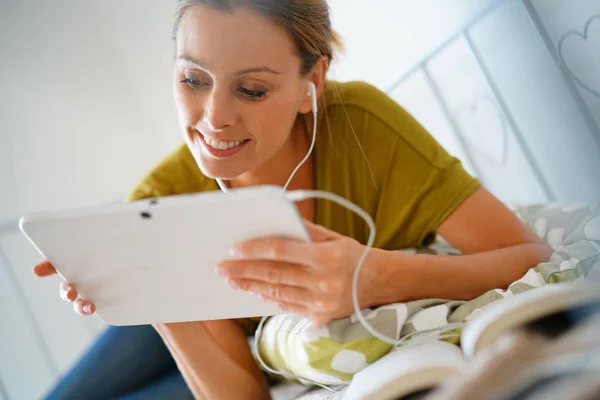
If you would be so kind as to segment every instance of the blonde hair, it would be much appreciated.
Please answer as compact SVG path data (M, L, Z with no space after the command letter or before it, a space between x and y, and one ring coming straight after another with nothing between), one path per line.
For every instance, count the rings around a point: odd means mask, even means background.
M232 12L239 7L245 7L261 15L271 18L280 24L287 32L295 44L301 61L301 68L300 72L302 76L308 75L320 57L325 57L329 65L334 57L334 50L341 47L341 42L337 34L332 30L328 5L326 0L179 0L173 27L173 38L176 39L178 29L182 19L189 8L200 5L210 6L225 12Z

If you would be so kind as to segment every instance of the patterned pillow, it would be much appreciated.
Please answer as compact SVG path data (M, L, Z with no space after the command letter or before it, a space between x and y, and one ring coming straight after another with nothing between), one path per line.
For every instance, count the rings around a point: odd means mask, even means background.
M520 279L514 282L506 289L493 289L470 301L451 301L440 299L427 299L381 306L365 312L365 318L379 331L386 335L405 339L409 335L417 333L414 339L437 340L442 339L455 342L461 327L473 314L486 305L498 299L548 284L596 277L600 278L600 206L562 206L552 204L544 205L511 206L521 220L552 246L555 250L549 261L532 268ZM265 326L259 345L262 357L271 367L285 372L303 382L314 382L324 385L337 385L349 382L354 374L390 351L392 346L375 338L352 316L319 326L304 318L290 314L283 314L271 318ZM436 241L427 248L405 249L397 250L414 254L435 254L452 255L461 253L438 235Z

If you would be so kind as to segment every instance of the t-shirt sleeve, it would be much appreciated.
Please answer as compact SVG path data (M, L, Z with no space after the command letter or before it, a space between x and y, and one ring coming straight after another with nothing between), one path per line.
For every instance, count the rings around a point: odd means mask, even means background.
M145 175L135 186L126 198L126 202L134 201L144 199L168 196L187 192L198 191L200 187L195 187L203 180L192 173L193 169L189 167L189 155L185 146L181 146L169 154L164 158Z
M408 229L416 235L418 245L427 245L434 241L436 232L439 227L450 215L453 211L481 186L480 181L469 174L463 167L461 162L453 157L449 157L449 162L444 168L433 171L417 197L419 201L414 204L413 212L408 215Z
M216 182L207 178L198 167L194 159L185 143L170 153L157 164L133 189L126 198L127 202L150 198L161 197L182 194L193 193L218 189Z
M440 225L462 202L481 186L481 182L466 171L459 159L449 154L427 130L401 106L388 96L372 87L369 91L370 103L369 110L370 116L368 130L378 137L377 141L388 143L375 160L379 168L383 167L378 203L374 214L378 231L378 243L383 247L391 248L412 247L430 244L435 238L435 233Z
M167 196L172 194L168 184L161 181L151 172L142 179L133 189L126 198L125 202L131 202L144 199Z

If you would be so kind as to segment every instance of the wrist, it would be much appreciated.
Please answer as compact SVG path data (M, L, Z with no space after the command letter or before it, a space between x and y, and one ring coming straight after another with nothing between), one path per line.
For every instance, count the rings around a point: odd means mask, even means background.
M415 283L413 268L415 255L403 253L399 251L390 251L379 249L373 249L368 258L369 262L367 270L369 274L365 279L365 284L369 285L363 289L367 292L366 298L369 300L369 307L408 301L414 298L413 290ZM359 288L362 286L359 281Z

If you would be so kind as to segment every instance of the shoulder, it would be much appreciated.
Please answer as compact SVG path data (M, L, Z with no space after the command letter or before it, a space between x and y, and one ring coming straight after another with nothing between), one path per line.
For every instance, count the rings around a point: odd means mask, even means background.
M204 191L210 189L212 180L204 175L199 168L187 146L184 144L171 152L165 157L142 178L127 197L127 201L133 201L148 198L174 195Z
M373 85L363 81L352 81L346 82L328 81L324 93L326 103L328 108L338 108L343 107L350 111L359 111L379 119L383 122L390 123L398 118L413 119L408 112L385 92Z
M385 93L375 86L363 81L350 81L346 82L332 81L327 81L323 95L326 101L327 107L337 107L341 106L348 107L356 107L368 112L378 113L380 105L384 105L391 100Z
M367 82L357 81L346 82L328 81L324 93L327 113L332 116L332 131L344 130L343 125L352 125L352 132L361 143L372 141L399 149L401 153L411 152L435 168L443 168L449 161L445 150L429 132L403 107L385 92Z

